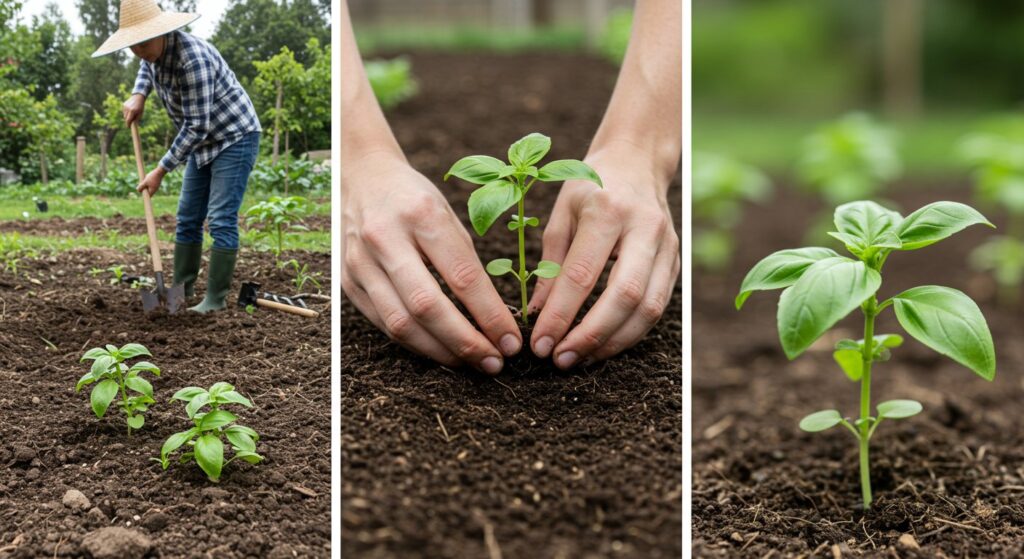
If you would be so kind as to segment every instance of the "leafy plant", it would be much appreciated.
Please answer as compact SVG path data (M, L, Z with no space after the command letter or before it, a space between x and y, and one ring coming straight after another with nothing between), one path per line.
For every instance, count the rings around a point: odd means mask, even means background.
M295 276L293 283L298 291L302 290L304 286L308 283L315 285L317 289L321 289L321 285L317 278L321 275L319 272L309 273L308 268L308 264L301 264L295 259L291 259L288 263L293 269Z
M251 401L235 390L231 384L219 382L206 389L195 387L186 387L175 393L171 399L186 402L185 411L194 424L191 429L171 435L164 443L158 460L165 471L170 465L169 455L184 446L187 450L178 457L182 465L194 460L212 482L218 482L224 467L237 458L255 465L264 459L255 451L259 436L253 429L235 423L238 418L235 414L220 408L225 405L236 404L249 408L253 407ZM224 460L224 437L233 449L233 455L228 461Z
M115 265L106 269L113 275L109 280L110 285L115 285L120 283L123 277L124 273L123 269L123 265Z
M283 250L283 244L284 232L290 230L308 230L298 223L307 212L306 198L295 196L284 197L272 196L266 200L255 204L246 211L247 224L256 227L265 235L273 235L275 240L273 251L280 266L280 256Z
M617 65L622 65L632 30L633 18L633 12L629 9L617 9L609 14L604 28L598 40L598 50L605 58Z
M528 324L528 304L527 283L532 277L553 278L560 273L560 264L541 260L535 270L527 272L525 253L525 228L539 226L539 218L525 216L525 196L536 182L555 182L578 179L591 181L603 188L601 179L591 167L579 160L558 160L550 162L539 169L535 166L548 152L551 146L550 137L537 133L531 133L512 144L508 151L509 164L491 156L475 155L462 158L453 165L443 179L447 180L452 175L474 184L483 185L471 194L468 203L469 216L473 227L478 235L483 236L500 216L514 205L518 208L508 225L508 230L518 233L519 261L518 271L514 270L512 259L496 259L487 264L486 269L491 276L510 274L518 279L521 289L521 316L523 324Z
M778 331L787 358L796 359L832 326L859 307L864 317L864 334L862 340L840 340L835 347L834 359L850 380L861 384L860 419L846 419L834 408L813 413L799 422L802 430L815 433L842 424L859 442L860 472L863 506L869 508L872 501L869 461L869 441L884 419L903 419L921 412L921 404L911 400L891 400L877 404L877 416L871 416L871 375L873 363L890 359L890 350L901 345L903 338L895 334L875 334L875 319L890 306L906 332L925 345L967 367L986 380L994 379L996 362L991 334L979 307L960 290L931 285L908 289L879 303L877 295L882 283L881 269L893 251L917 250L942 240L974 224L992 225L979 212L963 204L942 201L925 206L905 217L868 200L840 205L834 213L835 237L841 240L855 259L842 256L827 248L813 247L778 251L754 265L743 281L735 303L738 310L754 291L783 289L778 306Z
M133 429L138 430L144 425L145 419L143 415L154 402L152 385L139 375L144 371L159 376L160 369L148 361L138 361L129 367L124 361L144 356L152 357L150 351L140 344L130 343L119 348L109 344L103 348L97 347L91 349L84 354L80 361L92 360L91 370L76 383L76 392L80 391L84 386L95 383L90 396L91 406L97 418L103 418L113 399L120 395L118 405L126 415L129 437ZM129 396L129 390L135 394Z
M251 316L255 314L256 309L256 305L249 304L245 306L245 312Z
M744 202L762 202L771 192L771 183L765 175L755 168L717 154L698 152L693 154L693 215L694 223L693 254L695 261L709 270L720 271L728 265L734 249L733 229L741 218Z
M383 109L388 110L415 95L418 90L418 84L412 76L410 61L405 57L397 57L390 60L370 60L365 62L364 67L371 87L378 101Z

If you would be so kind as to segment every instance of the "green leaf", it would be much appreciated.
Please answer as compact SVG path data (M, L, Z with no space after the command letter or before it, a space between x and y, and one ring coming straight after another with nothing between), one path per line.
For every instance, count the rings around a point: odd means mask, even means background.
M197 439L195 447L195 457L196 461L200 467L207 475L210 480L214 482L218 482L223 465L223 444L221 440L217 435L211 434L204 434Z
M502 258L493 260L486 265L486 269L487 273L493 276L500 276L504 274L512 272L512 263L511 259Z
M982 224L995 228L984 216L969 206L957 202L940 201L925 206L906 217L898 227L897 233L902 241L902 250L913 250L924 247L944 239L974 224Z
M482 155L474 155L459 159L444 176L445 182L452 175L475 184L483 185L509 175L516 170L496 158Z
M838 349L833 354L834 359L851 381L859 381L863 374L863 355L860 350L846 349Z
M105 349L101 348L92 348L85 353L81 359L80 362L87 360L94 360L102 356L109 356L109 353Z
M235 424L225 429L225 433L238 431L247 435L254 440L258 441L259 437L258 433L254 430L248 427L239 424Z
M91 372L95 378L99 379L101 375L108 372L113 367L116 362L114 358L108 355L99 357L92 363Z
M894 297L894 308L898 321L909 334L927 346L967 367L987 380L994 380L996 361L992 338L984 317L975 302L958 290L939 286L921 286L906 291Z
M508 224L508 228L510 231L514 231L518 230L519 226L518 215L513 214ZM526 226L537 227L540 222L538 218L534 217L526 217L525 222Z
M105 379L94 387L90 396L92 409L98 418L102 418L114 397L116 396L119 390L118 383L109 379Z
M874 336L874 343L877 345L888 348L895 348L901 346L904 340L902 336L895 334L882 334Z
M500 179L484 185L473 192L470 196L468 203L470 219L474 229L482 237L498 218L502 214L517 203L519 199L519 193L512 182Z
M118 352L123 360L133 358L142 355L151 356L149 350L140 344L134 343L129 343L122 347Z
M144 361L140 361L131 366L128 373L148 371L158 376L160 375L160 369L152 363Z
M842 417L837 410L823 410L806 416L800 421L799 426L800 429L807 432L817 432L829 429L842 422Z
M200 394L207 393L207 390L197 387L187 387L177 391L172 397L172 400L178 400L188 402Z
M850 339L842 339L837 342L835 346L835 350L849 350L860 351L862 350L862 346L861 342Z
M918 401L904 399L886 401L878 404L877 409L879 413L879 419L900 419L914 416L922 411L922 406Z
M780 340L788 358L793 359L801 354L816 340L837 322L846 316L877 291L881 283L879 272L869 268L862 262L842 257L834 257L821 260L809 267L797 281L783 292L780 298L777 319Z
M203 417L198 426L200 430L205 431L216 429L237 420L237 416L225 410L214 410L204 416Z
M542 260L538 264L538 268L532 273L540 278L550 279L558 276L561 268L559 264L551 261Z
M127 418L127 423L130 428L134 430L141 429L144 424L145 420L144 416L140 414Z
M594 169L581 161L575 160L557 160L549 163L540 168L538 176L538 180L542 182L552 182L578 179L579 180L588 180L595 183L600 187L603 187L603 183Z
M531 133L512 144L508 151L509 162L519 169L524 169L539 162L550 150L551 142L550 138L540 133Z
M215 399L221 393L234 390L234 386L228 383L224 382L217 382L208 389L211 398Z
M80 392L81 388L86 385L90 384L97 381L91 372L87 373L80 378L76 385L76 392Z
M834 223L846 244L850 244L847 239L854 239L854 246L862 252L870 247L885 248L897 248L901 247L901 241L895 232L903 217L897 212L889 210L874 202L868 201L857 201L838 206L834 215Z
M197 395L189 401L186 407L186 412L189 418L193 418L199 410L210 402L210 394L204 391L203 393Z
M248 451L241 450L235 452L235 457L243 460L251 464L256 464L265 459L257 453Z
M839 257L838 253L828 248L810 247L811 248L791 249L778 251L766 257L756 264L748 273L741 284L740 291L735 300L737 310L741 309L747 299L753 291L778 289L787 287L795 283L812 264L826 258Z
M255 441L245 432L235 430L233 431L225 431L225 434L236 450L240 450L254 452L256 447Z
M151 383L140 377L131 377L125 379L124 382L126 387L137 392L144 394L152 399L153 393L153 389Z
M217 395L216 399L219 404L230 403L239 404L251 408L252 404L250 400L246 398L236 391L232 390Z

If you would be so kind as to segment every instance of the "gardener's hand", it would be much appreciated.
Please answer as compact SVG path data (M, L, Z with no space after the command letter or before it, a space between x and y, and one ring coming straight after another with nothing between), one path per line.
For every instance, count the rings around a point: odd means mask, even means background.
M656 172L636 163L644 159L624 150L591 154L586 160L603 179L604 190L589 182L569 181L563 186L543 236L543 259L563 263L560 275L552 280L539 280L530 303L531 309L541 309L530 340L533 352L542 358L552 354L557 367L567 369L579 363L598 361L612 356L638 343L661 317L672 294L680 268L680 245L666 201L667 181ZM609 258L615 259L606 288L578 326L570 330L573 320L598 280Z
M512 356L521 350L522 338L514 318L496 291L475 252L470 236L438 189L422 175L411 168L400 154L378 152L346 164L342 187L343 229L343 249L342 287L357 308L379 328L404 346L448 366L465 364L490 374L497 374L503 368L503 356ZM478 331L459 311L427 269L432 264L484 332Z
M149 172L141 183L137 187L138 192L148 191L151 196L155 195L161 185L163 179L166 174L166 170L162 166L157 166L153 171Z
M134 122L141 120L145 109L146 97L141 94L133 94L129 99L124 102L122 109L123 118L126 126L130 126Z

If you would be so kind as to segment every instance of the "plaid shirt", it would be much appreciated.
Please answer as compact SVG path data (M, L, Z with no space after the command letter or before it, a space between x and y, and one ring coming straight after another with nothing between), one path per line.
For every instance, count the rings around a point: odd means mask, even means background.
M162 57L154 63L141 61L133 93L148 96L154 87L179 132L172 145L159 164L169 172L186 161L191 154L200 168L207 165L222 151L236 142L248 133L261 131L259 120L251 100L217 50L207 42L182 31L176 31L166 35L167 42Z

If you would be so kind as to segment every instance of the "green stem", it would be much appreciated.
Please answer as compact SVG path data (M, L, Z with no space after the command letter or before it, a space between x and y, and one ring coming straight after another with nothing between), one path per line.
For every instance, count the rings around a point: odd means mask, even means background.
M115 364L117 380L121 396L124 403L124 409L129 420L133 417L131 411L128 407L128 400L124 383L124 378L120 371L120 364ZM131 435L131 428L129 423L127 430L128 437Z
M522 321L524 325L528 325L528 307L527 280L525 249L525 230L526 226L525 209L525 194L526 188L522 188L522 194L519 199L518 204L518 226L519 264L519 278L521 286L521 309Z
M870 423L870 394L871 368L873 360L874 330L874 321L877 314L877 298L873 295L865 305L863 310L865 317L863 355L863 371L861 381L861 419L859 427L860 435L860 474L864 509L869 510L872 500L869 457Z

